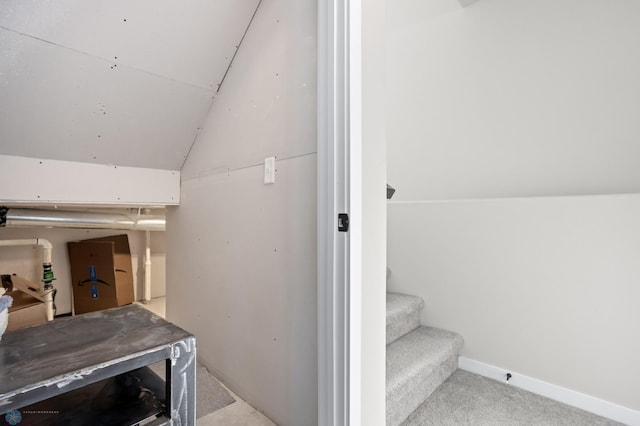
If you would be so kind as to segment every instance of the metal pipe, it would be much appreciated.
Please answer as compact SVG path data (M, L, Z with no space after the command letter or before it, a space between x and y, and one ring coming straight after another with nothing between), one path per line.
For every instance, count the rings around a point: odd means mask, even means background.
M50 227L73 228L108 229L157 231L165 231L165 218L161 215L141 214L130 216L123 213L107 213L34 209L18 208L1 208L0 213L0 226L15 227Z

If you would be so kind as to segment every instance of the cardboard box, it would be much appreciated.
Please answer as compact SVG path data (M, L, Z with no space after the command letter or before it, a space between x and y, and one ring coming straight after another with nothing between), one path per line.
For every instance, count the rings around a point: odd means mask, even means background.
M121 306L134 302L133 271L128 237L127 234L68 243L74 303L74 313L79 314Z
M5 294L13 298L13 304L8 310L9 313L7 330L14 330L46 323L47 319L45 305L43 302L28 294L18 290L13 290Z

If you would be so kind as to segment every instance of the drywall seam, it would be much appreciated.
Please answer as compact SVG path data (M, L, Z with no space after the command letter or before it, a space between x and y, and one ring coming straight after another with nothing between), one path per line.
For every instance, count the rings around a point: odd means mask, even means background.
M248 169L255 167L263 167L265 163L261 162L233 168L220 168L210 169L200 173L194 177L183 179L182 182L185 183L204 179L218 175L228 174L237 171ZM279 162L301 158L308 156L316 155L318 151L302 154L281 158L276 157L276 167L278 162Z
M262 3L262 0L260 0L257 5L255 10L236 48L227 68L224 73L220 82L217 87L216 93L218 93L220 90L228 73L231 68L239 50L251 26L260 7Z
M116 63L115 61L80 50L66 46L32 35L28 34L0 25L0 28L13 33L60 48L76 53L101 60L110 64ZM209 88L183 81L174 79L170 77L139 68L128 65L118 61L117 64L124 67L166 80L195 88L208 93L214 93L214 91Z
M239 50L253 22L263 0L260 0L257 5L245 30L243 34L223 75L220 81L217 85L214 95L212 98L215 99L215 94L219 93L223 83L228 73L231 68ZM184 170L183 169L196 142L201 133L202 127L199 127L187 152L183 160L180 170ZM211 112L211 110L214 102L211 102L206 117L208 117Z

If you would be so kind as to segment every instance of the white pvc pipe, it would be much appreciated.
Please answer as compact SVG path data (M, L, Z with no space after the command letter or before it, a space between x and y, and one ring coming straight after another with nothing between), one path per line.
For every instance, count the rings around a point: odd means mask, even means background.
M0 240L0 246L33 246L35 245L43 247L43 267L50 270L52 261L52 246L51 242L45 239L38 238L34 239L24 239L4 240ZM53 299L54 289L48 282L44 288L41 287L39 292L34 293L26 289L20 289L23 291L31 294L44 302L47 320L51 322L54 318L54 304Z
M47 321L52 321L54 318L54 301L53 299L55 291L53 288L46 289L42 289L41 284L36 284L19 277L13 276L12 280L14 288L35 298L43 302L45 306L45 312L47 317ZM34 287L40 287L36 290L33 290Z
M43 264L51 264L52 244L48 240L44 239L37 238L35 239L24 239L4 240L0 240L0 246L19 246L38 245L43 247L44 251Z
M151 242L150 231L146 231L146 242L145 261L144 284L144 303L150 303L151 299L151 268L152 264L151 259Z
M49 289L44 292L44 298L46 317L47 315L47 321L53 321L54 319L54 302L53 298L55 290L52 288Z

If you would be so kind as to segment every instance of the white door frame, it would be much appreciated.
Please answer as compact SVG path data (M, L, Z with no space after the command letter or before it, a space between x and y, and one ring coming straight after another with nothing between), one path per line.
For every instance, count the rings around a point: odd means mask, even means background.
M384 30L385 0L320 0L318 10L318 332L318 424L322 426L376 426L385 424L385 339L386 213L386 152L384 98L386 65L384 55L386 41ZM350 225L348 232L337 232L338 213L349 213Z
M351 263L350 251L353 228L348 232L338 232L338 213L348 213L354 219L350 207L350 125L351 111L349 87L349 56L350 52L349 23L350 1L320 0L318 6L318 269L318 424L338 426L360 424L352 418L354 412L359 413L359 409L354 410L359 394L351 375L350 360L355 359L350 339L356 337L350 329L350 302L355 301L349 296Z

